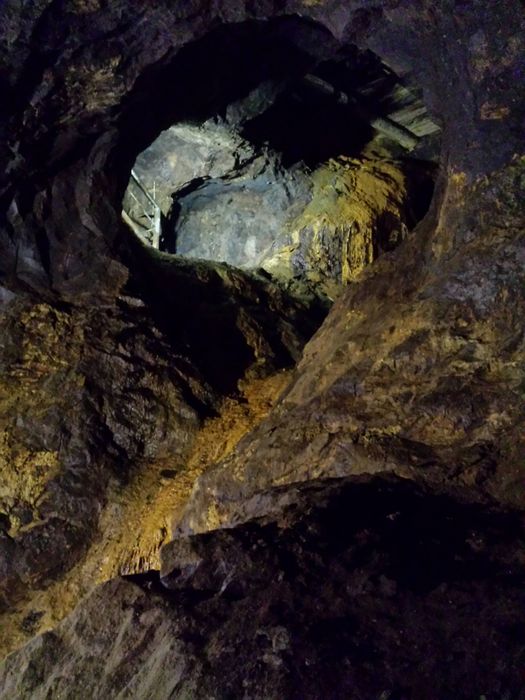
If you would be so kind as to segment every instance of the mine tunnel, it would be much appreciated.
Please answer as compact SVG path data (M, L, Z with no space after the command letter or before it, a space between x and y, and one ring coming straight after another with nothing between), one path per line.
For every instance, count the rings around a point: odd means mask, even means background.
M429 209L439 164L441 129L428 113L417 85L405 84L372 52L338 42L320 25L294 16L263 22L247 22L219 28L181 50L160 75L137 87L137 103L123 127L116 157L123 163L133 162L122 202L122 217L133 253L129 262L139 295L148 297L158 322L178 345L182 339L194 359L220 392L232 392L242 373L256 366L263 374L272 368L290 368L298 359L302 345L316 331L334 300L373 260L394 249L414 231ZM268 327L270 351L261 352L259 339L246 341L238 326L238 302L223 288L224 303L217 305L217 289L210 283L199 285L197 269L231 277L241 271L244 287L262 288L252 314L256 325ZM266 305L270 287L279 289L282 321L276 323ZM219 350L209 351L210 323L219 344ZM147 145L138 154L129 148L130 143ZM187 283L181 283L180 266L185 270ZM292 319L292 334L286 327Z
M283 281L299 280L310 284L318 294L333 299L363 268L383 253L393 249L413 230L429 209L440 153L440 128L427 111L419 87L403 81L371 51L360 51L354 44L340 46L322 27L293 17L266 23L253 22L215 30L203 40L194 43L173 63L173 85L186 81L192 88L177 90L176 109L181 116L137 156L123 201L123 218L141 240L162 251L194 259L215 260L248 270L261 269ZM211 66L205 57L214 55ZM197 95L193 85L201 86Z
M490 3L464 0L229 0L156 3L146 0L7 0L0 6L0 700L77 700L85 698L259 700L525 700L524 324L523 8L517 0Z

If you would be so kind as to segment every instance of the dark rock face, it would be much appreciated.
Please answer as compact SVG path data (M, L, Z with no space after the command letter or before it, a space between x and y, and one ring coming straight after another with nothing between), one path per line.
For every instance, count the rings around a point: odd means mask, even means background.
M65 622L5 661L0 677L7 698L77 697L81 695L113 697L314 698L435 698L522 697L524 576L522 522L513 514L483 509L423 493L400 481L360 483L345 480L282 493L294 502L276 523L259 522L175 542L165 548L161 582L153 575L112 582L98 589Z
M4 482L0 508L9 520L9 527L2 538L0 598L3 609L35 588L58 577L77 561L96 532L99 513L105 502L105 489L111 476L125 479L130 465L140 459L168 453L183 458L200 421L195 406L199 404L192 391L197 383L184 365L167 346L143 309L130 305L123 298L116 307L103 310L58 309L45 304L14 302L2 317L3 337L9 339L3 349L2 408L2 473ZM202 384L201 401L213 399L213 393Z
M64 307L60 311L54 306L19 300L9 304L1 320L5 341L2 357L3 375L0 395L3 409L0 463L4 484L0 492L0 511L6 520L6 533L0 533L0 600L3 611L27 593L59 577L79 560L97 533L98 518L106 500L106 488L111 477L126 481L139 461L168 458L175 464L183 463L203 417L217 410L219 392L230 393L248 368L257 377L297 362L304 344L322 318L323 310L318 305L298 302L264 278L253 278L226 266L201 264L191 267L165 257L164 268L144 250L143 279L159 310L165 309L162 333L141 300L121 297L115 306L104 309ZM209 333L217 335L213 353L209 346ZM155 264L154 279L148 265ZM192 364L184 355L190 352Z
M423 88L428 109L444 131L440 174L430 212L415 233L352 280L305 351L293 380L276 409L195 487L176 541L165 549L162 580L115 581L99 588L57 630L36 638L1 665L2 697L77 697L83 693L113 697L192 697L519 698L523 685L523 575L522 542L524 441L524 184L522 76L523 12L519 2L381 0L374 8L363 2L192 2L153 7L147 2L48 0L29 3L5 0L1 22L0 273L1 282L0 603L4 609L61 577L84 555L95 538L109 480L139 470L143 459L184 460L203 420L246 373L263 374L294 363L323 313L313 297L222 265L193 264L149 253L120 223L120 206L132 162L163 128L181 120L206 120L278 73L283 43L297 48L297 70L304 70L304 55L325 59L339 44L371 49L400 76ZM22 622L28 637L37 632L40 610L34 609Z

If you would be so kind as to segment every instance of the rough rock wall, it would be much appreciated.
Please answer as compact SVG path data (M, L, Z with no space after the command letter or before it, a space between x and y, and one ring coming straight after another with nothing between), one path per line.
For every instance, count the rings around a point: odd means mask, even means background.
M523 698L523 556L518 545L523 542L523 526L515 515L493 513L418 491L406 483L373 481L360 485L341 479L296 488L296 506L284 509L278 522L256 522L175 542L164 549L163 573L115 580L98 588L67 620L6 659L0 670L0 680L6 698L80 697L145 698L291 698L422 699Z
M111 573L143 567L169 530L164 519L142 509L141 499L150 496L137 490L137 482L162 484L163 470L174 475L187 467L189 473L196 473L191 458L193 443L204 419L221 411L221 395L235 393L237 383L247 372L252 378L269 376L297 360L305 341L320 321L324 310L293 299L266 279L249 276L228 266L200 264L189 268L164 256L164 269L155 258L155 283L151 281L145 264L144 279L149 280L149 298L162 297L168 322L158 327L143 300L121 296L115 306L84 308L37 303L30 298L13 301L2 315L3 338L1 399L2 411L0 566L3 574L0 583L1 610L8 616L19 606L21 618L35 610L34 595L88 560L90 573L76 595L81 595L99 577L91 572L102 559L93 545L99 538L111 552ZM122 517L151 533L132 547L133 537L120 535ZM0 641L7 650L20 635L5 620ZM143 515L143 522L127 515L122 500ZM47 612L45 599L38 609L42 615ZM213 352L210 348L210 334L215 335ZM102 560L102 571L108 571L108 562Z
M267 259L289 241L286 225L310 198L310 182L301 168L291 172L283 168L275 154L268 152L258 152L252 149L251 157L239 163L221 178L215 178L203 183L176 201L180 211L174 225L176 240L175 252L188 257L221 260L243 268L266 268Z
M294 54L292 44L281 68L281 79L262 83L244 97L228 105L225 111L200 124L192 122L178 123L162 133L137 159L123 201L123 214L138 236L149 242L153 197L163 212L159 249L191 258L224 261L244 269L263 268L279 280L300 280L333 299L352 278L385 251L394 249L424 216L429 206L439 152L440 130L428 113L416 87L400 85L397 76L371 52L360 52L352 45L334 52L330 60L318 62L315 54L304 60L306 73L291 78L289 65Z
M258 3L196 3L151 8L150 3L41 1L29 4L8 0L2 8L2 104L1 255L4 374L10 397L2 417L9 477L30 462L48 468L54 492L46 541L25 530L28 504L40 519L39 484L1 496L13 517L2 521L2 566L8 601L14 600L21 583L57 576L74 562L82 546L63 525L64 514L76 523L78 504L95 511L101 501L74 474L84 474L85 449L93 444L104 454L88 472L97 490L117 464L106 465L108 440L104 423L131 448L149 448L148 407L128 397L153 382L149 400L156 411L159 391L176 398L168 413L168 424L182 414L192 428L220 391L221 363L204 363L205 336L223 339L238 317L224 299L225 320L214 325L211 311L196 319L222 285L208 286L216 271L203 275L184 269L169 277L176 288L192 292L169 298L156 261L133 249L119 224L118 206L133 157L168 122L209 106L209 86L186 72L194 54L175 62L178 47L204 34L217 18L226 23L294 11L322 22L338 39L370 47L401 75L408 74L425 89L429 107L443 125L444 149L440 181L431 212L417 233L351 283L308 348L285 398L257 430L243 439L232 456L200 480L183 521L187 533L231 525L238 560L256 544L238 524L263 516L270 526L290 507L305 513L305 527L315 526L294 485L328 477L366 483L369 491L350 491L331 543L344 531L352 547L369 537L372 564L357 557L340 576L335 609L329 608L328 654L334 638L344 653L335 687L323 662L301 681L277 659L287 641L286 610L273 608L272 632L255 617L253 636L268 646L268 666L279 665L277 686L265 672L236 664L238 676L221 673L211 691L221 698L235 692L250 696L250 678L257 678L263 696L292 696L296 688L311 688L312 697L370 697L403 692L419 697L519 696L523 627L515 612L523 607L515 587L522 585L521 534L517 525L490 525L490 516L520 519L523 509L523 343L524 294L522 101L520 90L523 17L520 3L385 0L372 8L361 2ZM420 491L423 507L411 510L396 487L393 496L420 535L408 552L421 552L432 540L424 508L436 494L446 494L452 512L476 503L482 522L474 539L467 527L458 530L460 552L469 542L485 563L477 579L449 566L414 598L406 574L396 579L379 553L394 556L386 527L364 527L346 518L361 503L373 510L382 481L394 476ZM103 694L107 677L88 649L48 645L63 632L39 638L3 664L2 693L7 697L38 697L54 679L54 664L76 668L63 692L78 698L90 663L90 679ZM246 642L246 620L261 607L268 587L288 560L274 561L274 543L288 543L276 529L262 543L260 599L247 586L231 592L242 614L231 617L227 595L218 604L227 606L209 631L200 615L187 638L194 646L212 639L211 654L220 659L230 649L228 633ZM352 637L351 593L344 586L361 572L366 591L381 587L397 609L412 610L412 655L403 665L397 651L404 646L392 608L374 622L364 664L358 641L367 637L359 623ZM126 626L129 637L117 637L102 623L119 614L117 589L131 585L120 581L96 592L95 606L107 611L93 636L122 655L141 640L142 626ZM143 685L165 697L181 676L157 674L156 613L141 622L147 629L138 664L144 671ZM326 584L329 558L314 537L300 561L297 605ZM184 340L177 346L177 317L154 334L166 299L184 311L187 299L199 300L186 313ZM221 531L180 542L191 548L204 540L203 560L231 569L225 554L216 555L210 541L227 537ZM492 552L489 533L511 532L509 550ZM127 293L145 296L146 310L116 298L129 278ZM15 534L33 547L20 549L23 568L12 567ZM171 566L175 582L187 554L175 550ZM310 620L323 620L315 600L304 607ZM190 668L186 688L204 687ZM242 368L249 366L256 345L252 336ZM229 291L243 287L237 272L226 286ZM30 315L35 307L45 319L43 331ZM165 106L166 80L171 80L173 104ZM84 372L78 372L77 353L88 358ZM173 655L184 666L193 649ZM53 400L27 404L49 390ZM295 644L302 645L304 625L299 624ZM450 606L465 615L458 627ZM470 623L476 628L475 640L464 633ZM259 308L250 283L250 308ZM24 684L26 658L33 676ZM379 689L376 668L388 684ZM159 604L146 591L147 607ZM396 570L411 571L404 559ZM185 449L180 435L174 449ZM36 350L44 344L44 363ZM146 295L145 279L155 288Z
M339 299L325 323L307 347L293 383L277 409L225 463L203 477L194 493L195 504L188 509L187 523L195 531L227 525L268 508L268 488L311 478L392 473L461 497L523 508L524 409L523 392L523 315L524 234L519 191L523 182L524 159L518 158L468 191L464 177L450 179L437 227L424 250L416 236L408 238L403 247L369 269Z
M276 152L258 148L242 139L230 126L206 123L199 127L189 124L175 126L165 132L137 159L134 170L150 193L155 196L166 218L165 235L161 239L161 248L189 258L222 261L246 269L263 268L280 280L298 279L333 297L351 280L382 253L396 247L416 222L410 204L421 196L422 187L410 180L431 180L431 164L411 165L420 178L409 178L410 164L392 156L387 145L380 145L378 138L359 156L352 158L341 154L311 171L302 163L293 168L285 168ZM141 207L130 196L137 189L128 187L123 208L136 222L145 224ZM312 139L324 137L313 133Z
M144 185L155 197L166 217L169 213L172 205L172 194L196 180L201 181L205 178L221 178L236 168L239 162L245 162L254 156L253 151L245 141L231 128L214 120L210 120L201 125L190 123L176 124L161 133L150 146L137 157L133 168Z
M306 207L289 225L291 243L286 251L279 251L267 268L281 270L284 262L294 276L304 275L310 280L331 291L333 297L338 296L338 287L344 287L357 276L383 252L394 249L408 233L408 187L402 163L379 157L369 159L365 156L353 159L342 156L322 165L312 174L313 186L313 197Z
M156 350L160 340L147 327L147 318L122 301L120 308L60 311L50 305L23 300L11 305L2 318L3 347L2 414L3 441L2 478L4 483L1 506L5 524L1 563L4 573L1 586L3 609L31 588L53 578L75 563L96 528L98 513L104 502L104 486L119 464L122 478L126 476L126 466L139 458L169 453L184 457L191 435L198 428L198 416L184 398L185 380L177 371L176 362L162 362ZM159 360L149 372L143 371L149 360L158 355ZM135 332L141 321L145 324L141 335Z

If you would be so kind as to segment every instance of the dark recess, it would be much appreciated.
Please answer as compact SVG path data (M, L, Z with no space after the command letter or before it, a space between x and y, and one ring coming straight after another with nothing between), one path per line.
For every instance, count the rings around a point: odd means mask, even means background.
M301 488L280 519L280 523L253 522L171 543L164 549L163 587L155 574L133 577L134 581L171 602L183 622L182 637L193 641L196 657L205 659L208 640L219 638L224 653L211 661L200 689L204 694L219 686L223 697L227 697L225 683L235 698L248 685L280 688L284 698L380 698L429 699L495 697L521 698L523 671L523 618L525 571L519 555L524 543L523 522L518 514L428 493L402 481L378 479L362 484L343 478ZM267 667L256 662L272 645L261 631L285 628L288 636L273 680L269 680ZM199 563L198 568L185 569L188 545Z

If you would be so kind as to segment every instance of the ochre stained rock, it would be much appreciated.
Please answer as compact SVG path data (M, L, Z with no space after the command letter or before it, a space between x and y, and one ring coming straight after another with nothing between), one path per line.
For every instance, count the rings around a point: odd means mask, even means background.
M201 477L184 521L192 532L227 526L266 511L270 504L279 509L276 487L314 478L395 474L461 498L489 503L494 499L509 506L524 508L523 475L525 409L523 389L523 336L525 248L518 189L523 187L523 158L516 159L505 168L467 186L464 177L452 177L445 196L438 224L423 241L412 235L402 248L368 268L335 304L327 320L307 347L293 383L275 410L225 462Z
M288 268L290 276L296 275L305 269L307 279L329 294L334 296L340 293L340 286L350 282L384 250L393 249L408 233L405 210L407 197L406 183L401 164L378 158L353 159L343 156L320 166L312 175L313 188L312 199L301 213L289 224L291 243L287 249L276 252L272 259L264 265L268 270L283 274L282 270Z
M42 590L34 592L3 615L0 637L0 649L4 655L20 645L38 629L41 633L55 625L74 608L93 586L120 575L136 573L160 568L159 552L162 545L171 540L173 530L190 495L194 482L207 467L230 453L240 439L265 417L290 379L289 372L281 372L266 378L241 382L240 397L226 399L219 408L219 414L204 421L186 460L176 457L137 461L128 479L109 481L98 525L98 535L86 547L85 553L75 566ZM9 472L11 479L18 478L11 489L8 481L5 488L11 494L24 487L24 481L18 471L14 476Z
M423 492L403 480L372 480L359 485L347 479L296 486L293 505L284 509L278 522L262 520L174 542L163 550L163 572L115 580L98 587L56 629L34 639L0 664L0 685L6 697L18 700L58 697L163 698L233 697L277 700L281 698L393 698L409 691L417 699L439 700L450 697L467 700L485 695L518 697L523 685L522 646L524 591L523 524L515 513L490 511Z

